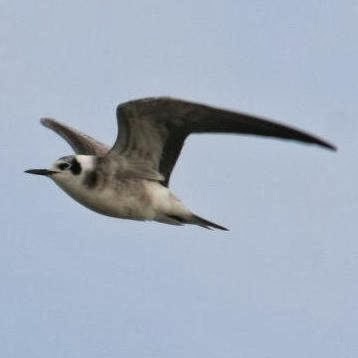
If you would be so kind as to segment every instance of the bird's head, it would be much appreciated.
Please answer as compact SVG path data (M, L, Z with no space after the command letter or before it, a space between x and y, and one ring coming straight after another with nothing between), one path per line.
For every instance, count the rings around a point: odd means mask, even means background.
M94 169L95 165L96 157L88 155L72 155L68 156L62 157L55 161L50 169L31 169L24 171L30 174L41 175L49 177L53 180L60 186L67 190L71 191L71 188L75 187L81 184L86 174Z

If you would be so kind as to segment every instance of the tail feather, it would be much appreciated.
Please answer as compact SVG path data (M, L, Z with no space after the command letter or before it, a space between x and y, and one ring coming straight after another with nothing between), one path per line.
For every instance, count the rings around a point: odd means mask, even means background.
M214 229L212 228L226 231L230 230L227 228L207 220L201 217L194 214L189 215L191 216L166 215L156 219L156 221L172 225L179 225L190 224L197 225L204 228L211 230Z
M192 214L191 221L191 223L195 224L207 229L212 230L213 228L225 231L226 231L230 230L226 228L215 223L209 221L201 217L194 214Z

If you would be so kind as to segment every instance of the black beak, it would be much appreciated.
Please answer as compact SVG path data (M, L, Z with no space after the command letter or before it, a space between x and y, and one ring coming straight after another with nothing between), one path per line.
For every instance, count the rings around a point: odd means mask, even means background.
M30 170L25 170L25 173L33 174L38 175L50 176L51 175L58 172L50 170L44 169L28 169Z

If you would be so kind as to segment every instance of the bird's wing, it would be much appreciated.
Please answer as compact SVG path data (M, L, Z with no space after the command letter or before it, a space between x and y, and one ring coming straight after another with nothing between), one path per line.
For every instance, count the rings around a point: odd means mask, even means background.
M294 128L265 119L242 113L238 113L209 106L165 97L139 99L121 104L117 108L118 134L116 141L108 155L112 158L125 158L127 163L138 164L138 168L142 167L162 175L164 184L168 185L171 173L180 153L187 136L192 133L235 133L249 135L255 135L280 138L316 144L329 149L336 150L333 145L319 138Z
M75 129L65 125L53 119L47 118L42 118L41 121L42 125L52 130L62 137L73 149L77 154L89 155L104 156L108 152L110 148L106 145L97 141L93 138Z

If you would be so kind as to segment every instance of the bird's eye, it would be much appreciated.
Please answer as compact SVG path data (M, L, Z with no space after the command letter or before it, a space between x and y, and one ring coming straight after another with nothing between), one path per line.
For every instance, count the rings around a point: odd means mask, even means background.
M69 163L61 163L57 165L58 169L63 170L67 169L71 166L70 165Z

